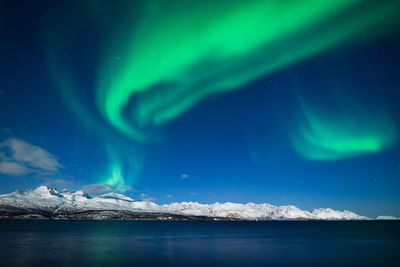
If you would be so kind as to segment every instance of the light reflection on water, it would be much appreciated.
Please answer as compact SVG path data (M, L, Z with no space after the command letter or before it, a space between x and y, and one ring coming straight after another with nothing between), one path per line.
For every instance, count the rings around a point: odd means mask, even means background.
M380 222L376 221L362 222L216 222L200 221L196 222L134 221L58 221L2 220L0 224L0 253L2 265L41 265L46 264L69 265L93 265L97 266L116 265L132 265L136 266L151 265L228 265L299 264L340 264L345 262L349 264L395 264L395 256L400 250L400 222Z

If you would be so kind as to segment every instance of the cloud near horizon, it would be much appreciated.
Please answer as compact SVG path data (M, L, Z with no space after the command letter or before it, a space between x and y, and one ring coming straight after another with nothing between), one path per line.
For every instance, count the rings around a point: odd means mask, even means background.
M59 163L56 157L41 147L30 144L22 140L14 138L9 138L0 143L0 173L12 176L21 176L30 173L38 173L44 175L56 174L64 166Z
M140 195L140 199L143 201L151 202L155 202L156 200L157 199L153 198L150 196L144 193L141 193Z
M82 190L88 194L94 196L109 193L123 193L129 191L135 191L132 187L126 186L122 186L116 187L109 184L87 184L89 185L84 185L82 188Z
M69 187L73 187L74 185L73 181L65 179L55 178L47 178L49 179L45 179L40 185L51 187L53 187L57 189L66 189Z
M30 170L22 164L14 162L6 161L2 162L0 162L0 173L3 174L14 176L21 176L26 174L30 172Z

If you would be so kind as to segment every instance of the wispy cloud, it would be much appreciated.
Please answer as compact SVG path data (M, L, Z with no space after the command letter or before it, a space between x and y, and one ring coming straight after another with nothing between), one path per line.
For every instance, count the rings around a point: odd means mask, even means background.
M41 147L30 144L22 140L14 138L10 138L0 143L0 172L4 174L15 176L21 176L31 172L43 174L53 174L59 171L59 169L64 167L58 162L56 157Z
M173 198L173 195L169 194L167 195L166 196L167 199Z
M0 162L0 173L13 176L21 176L27 174L29 171L29 169L22 164L14 162L3 161L5 162Z
M73 182L69 180L64 179L60 179L58 178L56 179L45 179L45 181L40 185L44 185L57 188L58 189L65 189L68 187L69 187L73 186Z
M140 195L140 199L144 201L155 202L156 200L156 199L151 197L148 195L144 193L141 193Z
M132 187L126 186L121 186L117 187L107 184L87 184L89 185L84 185L82 188L82 190L89 194L94 196L109 193L122 193L135 191Z
M186 174L182 174L180 178L183 179L188 179L189 177L190 176Z

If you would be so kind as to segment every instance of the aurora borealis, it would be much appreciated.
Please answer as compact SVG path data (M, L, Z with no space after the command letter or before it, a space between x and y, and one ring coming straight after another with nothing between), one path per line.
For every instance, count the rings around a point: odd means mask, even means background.
M388 113L383 111L372 113L374 112L362 110L355 99L350 106L337 104L340 110L336 110L328 115L326 111L318 112L313 112L312 107L303 100L300 100L302 111L304 115L303 122L299 124L298 136L293 136L293 141L294 147L299 154L310 160L336 160L345 158L354 157L370 153L376 153L386 148L391 146L397 142L397 131L392 119Z
M174 201L192 198L220 201L258 201L266 195L283 204L288 197L306 204L314 197L320 201L323 194L343 202L351 193L325 189L342 187L348 180L357 197L386 195L400 201L396 187L400 182L399 141L400 111L396 101L399 96L398 83L399 55L398 44L400 4L396 1L338 0L327 1L299 0L282 1L278 0L190 1L176 0L98 1L63 1L56 3L46 1L34 7L30 0L19 4L8 1L0 7L0 50L5 63L1 65L2 140L10 137L24 140L54 154L65 168L54 175L67 186L77 188L90 184L107 185L120 192L140 192L161 199L166 195L174 196ZM19 187L21 182L2 173L0 185L11 188ZM25 184L49 182L51 177L25 179ZM0 160L15 163L7 151L0 150Z
M384 17L393 15L398 5L385 3L377 6L370 6L354 1L303 1L277 1L183 1L148 1L144 5L140 20L123 32L124 36L128 36L126 48L105 52L106 58L102 63L97 96L98 107L105 118L120 131L139 141L148 139L142 128L161 125L176 117L208 95L227 90L239 89L249 82L306 57L322 51L342 42L348 37L372 24L377 23ZM351 9L357 7L362 12L347 23L343 23ZM128 107L129 101L134 101L133 107L124 114L124 110Z

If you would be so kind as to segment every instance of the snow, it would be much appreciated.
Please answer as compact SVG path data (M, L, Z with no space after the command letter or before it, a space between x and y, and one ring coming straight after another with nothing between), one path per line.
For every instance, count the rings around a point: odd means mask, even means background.
M347 211L337 211L330 209L316 209L312 212L305 211L291 205L287 206L274 206L266 203L260 204L249 203L245 204L231 203L229 202L225 203L205 204L200 204L196 202L184 202L180 203L174 203L161 206L165 211L189 215L206 216L223 217L253 220L263 220L267 219L278 220L299 220L303 219L322 220L351 220L370 219L364 216L360 216L354 213Z
M370 218L347 211L339 211L328 208L323 208L315 209L311 212L302 210L293 205L285 206L276 206L265 203L260 204L250 203L244 204L228 202L224 203L205 204L201 204L197 202L185 202L160 205L149 201L137 201L122 194L112 193L103 194L92 198L86 193L82 191L72 191L64 190L60 191L45 186L41 186L33 190L19 190L10 194L0 195L0 206L10 206L20 208L38 209L56 213L84 211L91 210L117 210L166 213L184 215L229 218L248 220L364 220ZM383 218L389 216L378 216Z
M383 215L379 215L381 216L377 216L376 219L377 220L396 220L400 219L400 218L397 218L393 216Z
M370 218L364 216L360 216L352 212L345 210L343 212L334 210L330 208L321 208L317 209L313 209L312 214L316 215L319 219L326 220L350 220L354 219L361 220L369 219Z

